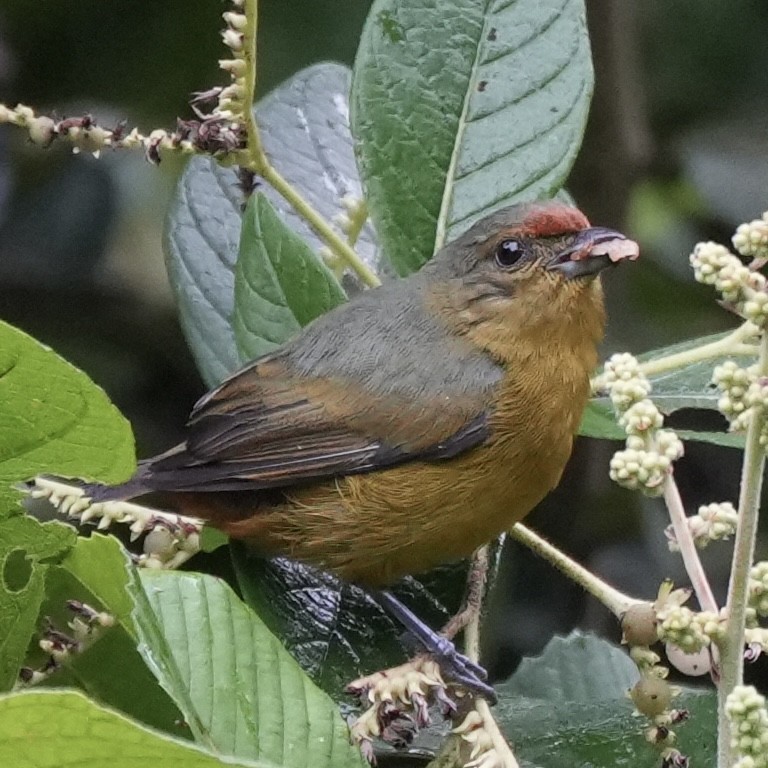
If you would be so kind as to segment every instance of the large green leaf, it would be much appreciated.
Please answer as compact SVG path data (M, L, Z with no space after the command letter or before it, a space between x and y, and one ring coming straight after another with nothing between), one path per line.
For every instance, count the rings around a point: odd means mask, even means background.
M566 638L556 637L549 642L540 656L523 660L513 676L503 687L505 696L517 696L555 701L600 701L610 698L622 698L640 677L637 668L624 651L597 637L576 631Z
M263 193L256 193L249 200L245 210L235 278L235 302L232 322L241 359L253 359L274 350L312 320L345 301L346 295L336 278L304 241L287 226Z
M134 468L134 448L130 428L102 391L83 374L47 348L19 330L0 323L0 518L0 690L7 690L14 682L36 624L43 597L46 568L69 549L75 541L74 530L57 522L43 524L22 514L18 503L20 496L11 485L43 472L87 477L116 482L126 478Z
M133 603L127 588L134 577L127 553L116 537L94 532L88 537L78 537L75 545L58 566L67 572L88 590L98 602L99 610L108 611L133 637L137 636L132 617Z
M729 358L724 356L688 364L665 373L649 376L652 387L651 398L666 417L687 409L711 412L694 417L704 428L676 430L683 439L700 441L731 447L743 447L745 438L742 434L726 432L727 424L724 417L714 415L720 394L711 382L714 367ZM579 434L598 438L622 440L626 437L624 430L618 426L610 400L604 396L592 398L583 417ZM687 351L724 338L728 334L716 334L686 341L640 355L638 359L648 361ZM741 356L735 358L745 366L755 362L752 358ZM719 423L723 431L715 431ZM676 426L674 416L671 425Z
M351 121L372 218L385 251L401 275L419 268L442 243L457 236L473 222L496 209L516 201L551 197L561 188L579 148L592 92L593 79L583 0L375 0L369 14L356 58L351 97Z
M660 755L644 739L643 732L648 723L634 714L632 703L625 694L638 678L637 670L624 651L597 637L574 632L566 638L553 638L538 658L525 660L510 680L496 687L499 701L495 714L506 735L514 745L522 766L541 768L559 768L566 765L575 768L612 768L618 765L631 765L640 768L658 768ZM673 707L690 709L690 721L674 726L679 738L677 745L696 765L711 765L715 756L716 702L715 693L684 689L683 695L673 700Z
M241 228L241 212L244 201L234 169L221 167L211 157L194 157L183 172L167 219L164 243L167 266L185 335L205 381L212 387L245 361L239 356L231 322L235 298L235 272ZM255 109L266 153L279 171L327 221L344 211L340 198L349 195L359 198L361 193L348 122L349 68L325 62L302 70L261 100ZM323 242L280 196L264 184L260 187L288 226L317 252ZM355 248L368 265L378 270L376 238L371 225L365 226Z
M144 572L136 617L147 662L178 705L198 742L222 753L268 760L290 768L342 768L349 766L360 768L365 765L357 749L349 743L348 731L332 700L314 685L256 614L249 610L221 580L198 574Z
M349 682L362 674L402 663L407 658L401 642L403 628L388 617L371 596L359 588L342 582L330 574L320 572L296 562L283 559L265 560L250 553L244 545L232 542L233 562L240 590L245 600L259 615L317 684L337 699L349 701L344 691ZM457 611L465 588L467 570L465 562L439 568L417 579L405 580L393 588L397 596L413 609L424 620L438 627Z
M268 763L233 759L212 754L142 726L118 713L99 706L77 691L34 691L0 697L0 764L17 768L82 768L108 765L112 768L145 768L150 765L179 766L186 768L219 768L222 764L247 768L274 768Z
M9 515L17 495L9 486L34 475L45 472L71 476L86 476L106 482L117 482L126 479L135 468L133 439L129 425L110 402L104 392L90 381L87 376L46 347L19 330L0 322L0 449L0 517Z
M635 715L631 702L626 699L578 702L568 701L540 701L516 698L500 700L495 713L504 733L514 746L521 768L615 768L620 765L635 768L659 768L661 761L659 751L645 740L644 731L650 724ZM707 693L688 688L673 704L688 711L691 719L674 727L678 737L675 746L690 759L690 766L714 766L716 761L717 704L714 692Z
M221 167L212 157L196 157L191 159L181 176L167 216L163 241L167 271L175 297L182 329L204 381L211 387L241 365L230 321L234 299L234 272L241 227L241 207L243 199L234 170Z

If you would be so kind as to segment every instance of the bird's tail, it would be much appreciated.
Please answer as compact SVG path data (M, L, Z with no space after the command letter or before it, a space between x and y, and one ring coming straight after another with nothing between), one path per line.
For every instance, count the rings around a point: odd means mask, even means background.
M109 501L124 501L134 499L152 491L144 485L140 477L135 476L124 483L112 486L96 483L74 482L73 485L82 489L85 495L95 503Z
M59 485L63 488L69 488L86 498L92 503L98 503L110 501L127 501L150 493L151 489L144 484L142 468L127 481L117 485L108 485L100 483L91 483L76 479L53 476L39 476L25 485L25 490L34 494L35 488L55 487Z
M143 470L141 464L136 474L127 482L114 486L38 476L25 489L32 499L45 500L61 513L82 523L90 522L97 523L98 530L105 530L113 521L130 525L131 540L160 526L170 531L169 541L159 547L154 543L152 549L148 550L145 541L145 552L137 560L153 567L176 568L200 549L200 534L204 521L134 503L128 500L154 492L144 481Z

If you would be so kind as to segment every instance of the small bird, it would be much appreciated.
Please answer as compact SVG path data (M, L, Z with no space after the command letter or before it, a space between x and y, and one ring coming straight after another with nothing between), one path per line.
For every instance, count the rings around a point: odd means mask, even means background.
M568 458L586 401L605 321L599 273L607 266L638 255L638 245L614 230L591 226L581 211L558 202L513 205L487 216L442 249L418 273L361 294L311 323L280 349L254 361L200 399L190 415L185 442L140 464L133 478L120 486L84 486L93 501L123 500L155 492L176 512L204 519L265 556L286 556L333 572L346 581L377 588L445 562L463 558L522 519L557 484Z

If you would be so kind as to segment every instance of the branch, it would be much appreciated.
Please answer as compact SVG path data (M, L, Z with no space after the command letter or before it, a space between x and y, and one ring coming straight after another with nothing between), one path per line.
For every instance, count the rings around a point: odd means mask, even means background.
M664 498L673 527L676 541L681 553L686 571L689 577L701 609L717 614L719 610L693 538L679 490L673 477L670 473L665 480L664 489Z
M727 617L726 634L721 644L721 669L718 690L718 767L723 768L730 765L731 753L730 721L726 714L726 700L735 687L743 684L743 654L750 569L754 558L763 475L766 455L759 439L766 424L765 409L754 408L748 425L742 471L737 526L726 608ZM768 335L764 332L761 340L758 367L758 380L768 375Z
M621 617L631 606L642 604L646 602L629 596L612 587L566 555L556 547L522 524L518 522L509 533L512 537L552 564L556 568L603 604L617 617Z

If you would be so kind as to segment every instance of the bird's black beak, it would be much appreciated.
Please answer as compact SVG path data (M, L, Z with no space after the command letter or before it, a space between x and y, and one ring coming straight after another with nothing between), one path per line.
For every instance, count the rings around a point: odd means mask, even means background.
M626 259L633 260L639 256L639 247L636 243L617 231L601 227L591 227L578 232L567 247L558 253L548 267L549 270L558 271L568 279L595 276L605 268Z

